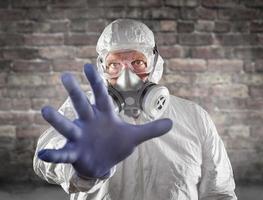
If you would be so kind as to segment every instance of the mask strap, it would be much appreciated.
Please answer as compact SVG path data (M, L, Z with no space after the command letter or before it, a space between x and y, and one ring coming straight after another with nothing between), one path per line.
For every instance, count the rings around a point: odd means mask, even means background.
M158 60L159 54L156 43L153 49L154 58L154 62L153 69L151 72L149 76L151 77L149 78L148 79L148 80L151 79L152 76L154 71L155 71L155 68Z

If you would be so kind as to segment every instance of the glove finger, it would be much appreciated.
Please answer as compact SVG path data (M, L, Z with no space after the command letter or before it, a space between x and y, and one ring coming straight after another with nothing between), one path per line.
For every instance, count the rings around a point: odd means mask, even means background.
M168 132L172 127L172 120L168 119L162 119L156 120L152 122L145 124L141 125L137 125L136 128L137 130L134 135L135 136L135 140L137 145L143 142L153 138L161 136Z
M42 160L47 162L56 163L74 163L77 159L77 154L75 150L74 152L74 149L67 148L69 147L67 145L61 149L56 150L54 149L44 149L39 151L38 153L38 157Z
M102 79L92 64L86 64L84 67L84 69L86 76L88 79L93 90L97 107L99 110L107 112L111 112L113 109L113 103L111 98L109 97L107 88L106 87Z
M68 119L53 108L49 106L46 106L41 109L41 110L43 118L51 125L61 134L67 138L68 140L72 140L73 141L79 139L81 135L81 132L77 126Z
M90 119L93 117L94 113L91 105L87 97L80 87L78 83L74 77L69 73L63 73L62 77L61 78L62 81L64 86L66 89L72 101L73 105L75 109L78 114L79 118L84 119Z

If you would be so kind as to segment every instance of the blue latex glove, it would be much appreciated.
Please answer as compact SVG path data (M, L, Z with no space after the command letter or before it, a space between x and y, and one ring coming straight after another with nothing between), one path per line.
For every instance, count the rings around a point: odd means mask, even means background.
M112 100L108 94L107 89L101 78L92 65L88 64L84 66L84 70L92 88L95 98L95 105L91 105L88 99L72 75L68 73L62 74L62 81L73 103L73 105L79 117L73 121L71 121L51 107L47 106L42 109L42 115L46 121L50 124L61 134L68 139L63 148L57 150L53 149L45 149L38 152L38 157L44 161L55 163L71 163L79 176L84 177L94 177L99 178L107 176L112 167L130 155L134 150L137 145L152 138L160 136L168 132L172 126L172 121L169 119L161 119L142 125L134 125L127 123L120 119L114 111Z

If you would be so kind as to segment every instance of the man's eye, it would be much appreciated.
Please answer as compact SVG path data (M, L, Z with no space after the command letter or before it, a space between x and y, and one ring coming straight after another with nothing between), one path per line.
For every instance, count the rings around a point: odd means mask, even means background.
M111 63L107 65L107 68L110 69L118 69L120 67L120 63Z
M132 65L137 65L138 66L145 65L145 62L142 60L136 60L132 62Z

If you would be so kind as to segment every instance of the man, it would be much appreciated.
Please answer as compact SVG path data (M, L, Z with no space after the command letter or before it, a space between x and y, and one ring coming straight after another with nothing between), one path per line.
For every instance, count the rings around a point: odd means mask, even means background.
M62 81L70 97L63 105L58 112L50 107L42 108L42 116L54 127L46 131L39 139L34 160L34 170L41 177L51 183L60 184L66 192L70 194L71 199L106 200L142 200L227 199L236 199L234 182L232 169L224 146L209 115L199 106L192 102L170 95L166 87L158 85L163 69L163 61L157 50L152 31L143 23L126 19L120 19L111 23L105 28L98 41L96 49L98 53L97 70L88 64L83 68L94 93L84 94L75 80L69 73L63 73Z

